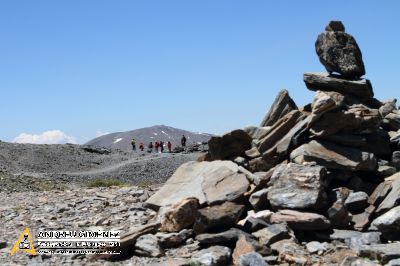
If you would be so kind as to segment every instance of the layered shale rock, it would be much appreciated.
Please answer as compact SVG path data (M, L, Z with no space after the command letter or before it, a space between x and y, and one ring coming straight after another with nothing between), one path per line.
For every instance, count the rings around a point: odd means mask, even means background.
M183 164L157 193L147 200L146 205L159 211L160 230L173 233L158 233L157 238L151 237L147 231L128 242L137 255L159 257L168 247L182 245L182 249L190 250L190 255L186 255L187 263L199 263L203 265L327 265L376 265L371 260L380 260L384 263L400 258L400 215L400 173L396 173L400 168L400 112L396 107L396 99L383 102L375 99L371 83L368 79L360 79L366 73L360 50L354 38L345 32L344 24L333 20L317 38L316 48L319 59L330 73L304 73L305 87L317 93L311 104L298 108L286 89L280 92L259 126L252 126L232 131L220 137L213 137L209 143L209 151L200 161ZM368 257L362 260L356 256Z

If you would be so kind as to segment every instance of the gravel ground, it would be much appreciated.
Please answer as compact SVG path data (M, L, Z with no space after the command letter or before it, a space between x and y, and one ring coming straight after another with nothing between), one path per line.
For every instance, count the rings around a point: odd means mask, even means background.
M33 257L19 251L11 257L10 253L13 245L23 230L28 227L35 243L39 231L46 230L73 230L77 231L86 230L96 231L101 230L118 230L124 234L141 225L145 224L157 214L153 211L145 208L141 205L148 197L152 195L157 187L155 186L145 188L130 186L128 187L91 188L73 188L65 190L59 190L28 192L14 192L8 193L0 192L0 218L1 222L0 231L0 265L165 265L166 261L176 257L176 252L172 251L165 258L146 258L134 256L121 262L109 262L101 260L92 260L94 256L70 255L40 255Z
M41 184L50 189L54 187L56 188L73 183L83 184L87 182L91 179L118 179L125 183L133 185L145 185L165 182L180 165L188 161L196 160L200 153L180 153L176 154L162 153L132 152L126 152L118 150L109 150L109 153L101 154L104 150L96 149L87 152L87 146L67 144L63 145L45 145L19 144L0 142L0 177L2 179L3 186L0 191L6 188L12 191L27 188L35 190L36 186ZM27 186L19 186L19 182L27 184ZM11 176L16 178L9 178Z
M34 238L39 230L120 230L123 235L139 225L145 224L157 214L153 211L143 207L143 202L156 191L169 176L183 163L197 158L200 153L176 154L152 154L137 152L125 152L111 149L110 153L102 154L103 150L99 149L88 151L85 146L67 144L63 145L43 145L17 144L0 142L0 265L167 265L172 258L190 256L186 250L180 251L167 251L167 255L162 258L145 258L134 256L122 262L91 261L89 256L63 255L40 255L33 257L21 252L10 257L11 248L23 230L28 226ZM98 187L88 188L87 184L92 179L117 179L126 185L120 187ZM182 255L176 256L177 252Z

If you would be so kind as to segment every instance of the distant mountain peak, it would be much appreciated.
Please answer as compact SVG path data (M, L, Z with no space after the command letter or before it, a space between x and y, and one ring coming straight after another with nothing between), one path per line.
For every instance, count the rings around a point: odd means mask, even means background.
M187 144L191 144L204 142L208 141L212 134L204 133L198 133L180 129L165 125L155 125L151 126L142 128L124 132L120 132L112 133L97 137L91 140L86 143L88 145L92 145L123 150L128 151L132 149L131 144L132 137L136 140L137 145L142 142L143 142L146 147L150 142L161 141L166 142L170 141L173 147L180 146L180 141L183 134L187 139Z

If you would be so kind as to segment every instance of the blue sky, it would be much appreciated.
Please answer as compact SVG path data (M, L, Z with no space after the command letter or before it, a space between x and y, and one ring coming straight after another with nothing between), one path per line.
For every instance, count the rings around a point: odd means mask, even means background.
M110 132L123 131L158 124L163 124L194 131L219 133L249 125L258 125L279 90L286 87L299 106L311 102L314 94L306 89L302 80L303 71L325 71L315 54L314 43L317 36L331 19L344 21L346 31L355 37L362 51L368 79L372 81L376 97L381 100L399 96L398 65L400 61L399 11L400 1L290 1L182 0L136 1L132 0L104 1L99 0L71 1L17 1L0 1L0 85L1 97L0 108L0 140L11 141L22 133L37 134L51 130L63 133L66 139L82 143L96 136L96 132Z

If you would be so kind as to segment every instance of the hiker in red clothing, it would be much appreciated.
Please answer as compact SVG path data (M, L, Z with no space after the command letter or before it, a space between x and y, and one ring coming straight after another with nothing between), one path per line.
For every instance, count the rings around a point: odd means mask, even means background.
M144 149L144 145L142 141L139 146L139 148L143 153Z
M156 141L155 144L155 150L157 154L158 152L158 150L159 146L160 146L158 141Z
M167 147L169 151L170 154L172 151L172 145L170 141L167 142Z

